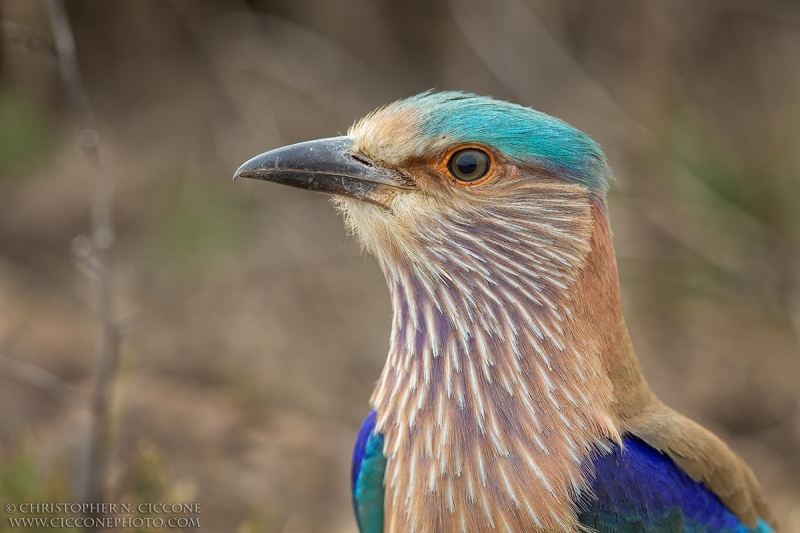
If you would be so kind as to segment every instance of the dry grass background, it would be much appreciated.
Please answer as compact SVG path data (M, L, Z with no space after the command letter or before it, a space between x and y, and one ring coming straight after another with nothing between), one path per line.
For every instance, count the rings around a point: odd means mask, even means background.
M264 183L229 181L234 169L248 157L280 145L344 132L351 122L380 104L433 87L465 90L520 102L568 120L604 145L618 179L609 199L627 320L646 373L661 398L719 433L754 467L778 515L783 533L800 533L800 7L792 1L742 1L418 0L143 0L124 2L67 0L81 63L103 143L103 159L115 185L114 218L119 231L114 260L114 286L126 330L112 408L113 458L109 474L109 501L199 501L204 531L355 532L348 496L349 450L387 349L390 315L388 294L376 263L361 253L323 197ZM5 40L0 57L0 502L70 500L78 477L75 458L85 440L86 396L93 370L97 326L90 284L69 251L74 237L88 232L91 186L52 58ZM37 0L0 0L1 19L22 24L52 43L44 6ZM45 381L21 361L61 378Z

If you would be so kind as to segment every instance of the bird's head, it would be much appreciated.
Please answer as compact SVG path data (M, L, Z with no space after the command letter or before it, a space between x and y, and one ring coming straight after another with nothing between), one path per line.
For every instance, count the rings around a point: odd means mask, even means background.
M592 205L602 206L611 173L599 145L561 120L519 105L459 92L428 92L382 107L354 124L345 136L307 142L280 148L255 157L238 169L235 177L257 178L331 194L353 231L368 250L376 256L387 273L405 264L435 280L451 279L456 271L489 274L497 268L516 271L520 263L541 274L578 268L588 252Z

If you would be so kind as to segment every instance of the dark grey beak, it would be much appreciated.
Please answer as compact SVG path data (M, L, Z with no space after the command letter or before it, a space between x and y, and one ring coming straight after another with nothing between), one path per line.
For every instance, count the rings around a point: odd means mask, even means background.
M407 188L398 180L399 176L393 171L382 167L362 156L352 154L350 150L353 143L351 138L343 136L300 143L276 149L257 156L244 163L235 173L234 180L240 177L259 179L324 193L351 197L385 207L386 194L393 189Z

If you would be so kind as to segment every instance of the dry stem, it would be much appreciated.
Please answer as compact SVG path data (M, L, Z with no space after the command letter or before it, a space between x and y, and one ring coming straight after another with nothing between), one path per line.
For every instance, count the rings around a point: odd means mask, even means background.
M77 61L75 41L67 13L62 0L46 0L56 47L59 71L69 95L79 134L79 142L89 164L94 193L92 205L92 226L91 253L94 257L93 279L100 327L100 333L94 383L91 398L90 414L91 418L85 460L84 478L80 488L80 497L86 502L102 502L104 498L105 473L110 448L108 422L109 398L118 361L121 337L114 310L114 297L111 282L111 259L114 236L111 214L112 183L104 172L99 150L99 140L87 94Z

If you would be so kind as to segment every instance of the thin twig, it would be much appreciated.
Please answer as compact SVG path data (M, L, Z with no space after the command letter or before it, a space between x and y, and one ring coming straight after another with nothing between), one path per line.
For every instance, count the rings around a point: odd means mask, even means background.
M63 402L68 403L73 401L78 397L80 390L51 372L36 365L0 354L0 373L15 380L40 390Z
M82 501L93 502L103 501L106 467L109 455L108 407L110 393L118 361L121 334L115 317L113 293L111 283L111 255L114 239L111 211L112 183L104 172L99 150L99 141L87 93L83 83L77 59L75 41L63 0L48 0L47 5L56 46L59 70L69 95L79 134L79 143L89 163L93 187L91 252L94 258L92 270L100 324L100 335L91 403L91 417L87 448L85 478L80 489Z

